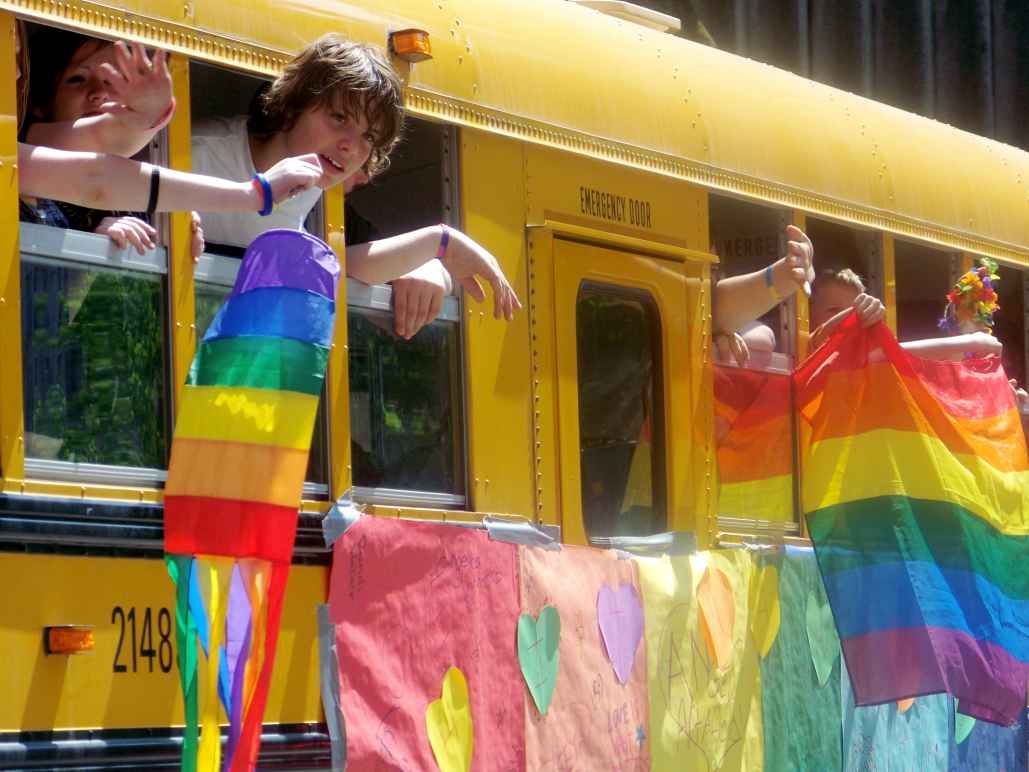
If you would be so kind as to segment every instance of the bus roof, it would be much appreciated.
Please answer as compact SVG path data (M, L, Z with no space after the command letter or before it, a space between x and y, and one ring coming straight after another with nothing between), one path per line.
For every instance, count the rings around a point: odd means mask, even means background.
M107 34L128 36L248 70L274 73L293 52L324 31L337 30L353 38L384 44L389 31L415 26L430 31L434 59L411 66L407 101L412 112L673 176L738 195L1013 262L1029 264L1029 160L1026 152L765 65L607 16L563 0L358 0L337 1L193 0L185 4L168 0L125 0L125 12L97 12L95 4L76 0L42 6L29 0L0 0L1 5L21 13Z

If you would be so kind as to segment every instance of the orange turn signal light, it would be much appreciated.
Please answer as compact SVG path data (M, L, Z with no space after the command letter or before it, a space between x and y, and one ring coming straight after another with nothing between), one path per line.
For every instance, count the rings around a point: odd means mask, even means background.
M95 649L95 637L93 628L88 626L65 625L67 626L49 626L44 628L44 647L47 654L64 655L72 655L90 653Z
M392 32L389 37L390 47L393 53L399 58L412 63L419 62L432 59L432 53L430 37L428 31L412 28Z

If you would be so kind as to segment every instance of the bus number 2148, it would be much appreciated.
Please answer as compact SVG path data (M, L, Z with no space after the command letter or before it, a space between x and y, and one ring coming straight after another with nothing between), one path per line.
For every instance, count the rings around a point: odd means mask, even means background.
M118 641L113 662L113 673L140 672L144 665L143 659L148 672L154 672L155 657L161 672L170 673L173 664L172 633L172 616L167 608L152 609L147 607L138 611L136 607L128 607L114 606L111 615L111 623L118 626ZM156 614L156 632L154 621Z

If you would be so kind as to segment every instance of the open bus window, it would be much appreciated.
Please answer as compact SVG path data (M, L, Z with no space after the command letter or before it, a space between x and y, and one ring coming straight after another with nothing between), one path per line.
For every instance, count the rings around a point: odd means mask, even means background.
M882 263L879 246L880 235L874 231L866 231L838 223L809 217L807 225L807 234L815 248L815 273L820 277L826 272L853 271L864 286L864 291L882 299ZM842 294L829 289L830 296L818 295L823 285L815 284L816 293L811 297L810 312L810 327L812 332L841 306L846 308L858 294L858 287L842 285Z
M406 342L394 335L390 285L370 287L350 278L347 291L348 309L352 474L357 498L373 503L458 508L466 507L460 297L446 297L441 315ZM442 222L458 223L455 201L456 180L453 165L456 134L452 128L408 117L404 139L392 156L389 170L347 196L346 226L349 244L390 236Z
M661 325L657 306L648 292L588 282L580 287L576 305L581 494L585 530L590 538L624 535L640 536L660 532L666 527L663 399L661 363Z
M897 335L899 340L907 341L941 337L938 323L944 312L947 295L956 277L952 275L957 256L953 253L910 242L896 240L895 245L897 320Z
M719 258L716 280L753 272L764 268L782 256L781 239L784 219L782 210L712 194L709 198L709 214L711 249ZM789 305L776 305L756 321L768 327L775 336L775 352L788 352L788 321L783 314L788 312Z
M230 293L239 267L239 261L228 257L206 254L199 259L195 272L195 319L198 345L222 305ZM303 493L305 497L327 497L329 488L328 455L328 424L326 387L322 392L315 421Z
M30 224L21 225L21 271L26 471L34 476L52 479L75 479L103 482L154 484L162 479L167 457L164 296L165 252L160 248L142 256L113 259L113 248L105 237Z

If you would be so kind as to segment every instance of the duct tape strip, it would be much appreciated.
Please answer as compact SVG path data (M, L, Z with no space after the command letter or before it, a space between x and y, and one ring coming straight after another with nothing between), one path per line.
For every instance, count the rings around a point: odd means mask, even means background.
M696 538L692 532L683 532L675 531L641 537L623 536L607 537L603 538L595 537L590 539L591 546L607 548L616 550L620 559L630 559L635 556L646 556L677 555L689 554L697 550Z
M347 748L345 723L342 711L339 679L340 669L336 646L335 627L330 621L328 604L321 604L317 607L318 623L320 671L320 688L323 707L326 718L331 747L332 769L339 772L345 769Z
M527 546L539 547L549 550L560 550L560 526L542 524L536 525L526 520L520 519L511 519L488 516L483 518L482 522L488 533L491 540L507 542Z
M331 549L335 542L360 518L362 513L356 508L351 497L351 492L348 488L337 500L328 511L322 521L323 536L327 548Z

